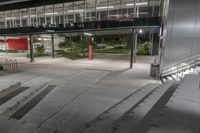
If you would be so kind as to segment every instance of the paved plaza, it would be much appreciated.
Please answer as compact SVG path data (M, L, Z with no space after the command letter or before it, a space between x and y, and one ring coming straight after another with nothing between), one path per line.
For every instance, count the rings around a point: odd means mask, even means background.
M150 83L157 83L154 79L149 76L150 70L150 64L153 60L152 57L138 57L137 63L135 64L133 69L129 69L129 55L103 55L91 61L87 59L74 60L70 60L63 58L57 58L53 59L49 57L35 58L35 62L31 63L24 57L15 57L19 63L17 71L2 72L0 75L0 82L21 82L23 86L39 86L43 82L48 82L49 85L55 85L54 89L46 96L33 108L28 112L19 120L13 119L8 119L6 115L1 115L0 124L1 125L0 130L6 133L18 133L25 132L23 133L42 132L40 133L49 132L55 132L76 133L80 131L86 124L111 107L122 100L135 91ZM12 58L13 54L9 56L1 56L1 58ZM4 106L9 106L7 102Z

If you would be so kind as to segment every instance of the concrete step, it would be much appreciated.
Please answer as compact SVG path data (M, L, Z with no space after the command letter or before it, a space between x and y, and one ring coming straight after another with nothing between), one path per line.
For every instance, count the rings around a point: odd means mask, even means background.
M149 128L148 133L199 133L200 129L200 101L200 94L199 85L200 79L199 75L187 75L181 82L176 91L170 99L163 110L160 112L160 116L158 116L152 121L152 125Z
M33 108L51 92L55 87L55 85L50 85L48 86L37 95L34 97L22 107L14 113L12 115L10 118L13 118L19 120L23 117Z
M114 122L120 119L123 115L131 110L139 104L144 99L150 94L154 91L155 91L157 87L158 86L154 84L150 84L136 91L109 109L100 115L94 120L87 124L85 128L80 132L85 133L106 133L108 128L113 126Z
M41 79L37 79L33 80L27 83L23 84L23 85L27 86L28 83L30 86L30 88L16 96L11 99L7 102L1 105L0 108L0 114L3 115L10 117L10 116L22 107L36 96L45 89L48 85L48 80L44 79L43 80Z
M1 83L0 92L0 99L1 99L7 95L15 91L21 87L21 82L11 82L9 83L4 84L6 83L2 84Z
M149 125L153 119L160 111L165 105L168 101L171 96L174 92L177 86L171 81L167 81L165 84L155 91L144 100L136 107L131 110L127 113L118 121L111 127L109 129L108 128L106 133L146 133Z

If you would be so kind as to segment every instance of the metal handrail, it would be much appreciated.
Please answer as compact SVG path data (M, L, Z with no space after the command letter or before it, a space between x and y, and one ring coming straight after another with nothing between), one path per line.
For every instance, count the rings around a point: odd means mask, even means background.
M162 70L165 70L175 66L174 67L182 63L186 63L194 59L190 57L194 57L195 60L196 58L200 58L200 52L196 53L185 58L185 59L183 59L182 61L180 61L179 62L172 65L171 65L164 67ZM197 57L194 57L194 56L197 56ZM197 55L199 55L198 57Z
M172 66L168 68L169 69L175 67L178 69L168 71L164 73L161 74L161 77L173 74L175 74L182 71L186 70L188 68L192 68L190 67L197 65L196 63L198 62L194 60L200 58L200 55L194 58L191 58L191 59L184 62L177 63L177 64ZM183 65L181 67L181 63L182 64L184 63L187 65ZM163 69L162 71L167 70L167 69ZM187 62L193 62L191 63L187 64L189 63ZM197 55L199 54L196 54L193 56ZM185 69L183 68L187 68Z
M187 70L188 68L192 68L191 67L196 65L196 62L194 62L189 64L188 64L178 68L179 69L172 70L165 73L160 76L163 77L171 75L176 74L179 72L181 72Z

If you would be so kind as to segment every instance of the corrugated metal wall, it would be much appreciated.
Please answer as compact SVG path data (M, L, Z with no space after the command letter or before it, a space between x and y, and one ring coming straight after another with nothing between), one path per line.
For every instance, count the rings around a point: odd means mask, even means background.
M168 14L166 14L165 19L166 17L164 24L164 39L163 41L164 47L163 66L165 67L171 65L184 59L189 56L193 55L196 53L200 52L200 0L169 0L169 5Z

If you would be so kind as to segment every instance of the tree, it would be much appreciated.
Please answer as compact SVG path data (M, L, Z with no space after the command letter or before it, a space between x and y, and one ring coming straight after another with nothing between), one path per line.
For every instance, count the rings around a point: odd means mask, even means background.
M81 42L81 50L83 54L83 57L87 56L86 55L86 50L88 47L88 39L86 38L82 38L80 44Z

